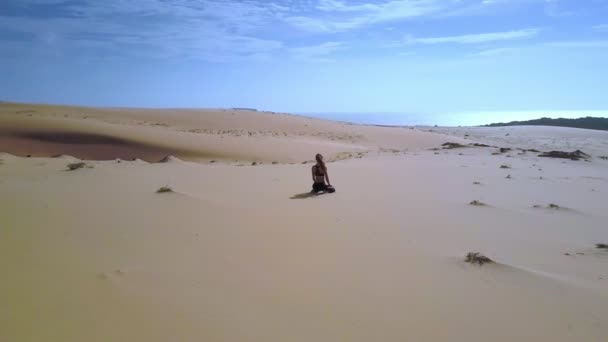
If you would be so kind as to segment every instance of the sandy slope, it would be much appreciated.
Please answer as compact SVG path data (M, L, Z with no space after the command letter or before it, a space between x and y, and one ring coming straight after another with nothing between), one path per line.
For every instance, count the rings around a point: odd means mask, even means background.
M128 159L137 158L149 161L156 161L169 154L188 160L204 161L217 160L244 162L268 162L297 163L309 160L318 151L323 150L329 159L344 158L350 153L355 156L382 148L395 150L431 148L444 139L415 130L357 125L333 122L293 115L237 110L168 110L108 109L0 103L0 146L4 146L3 151L22 156L50 156L58 154L66 154L85 159L107 160L117 158Z
M472 148L432 151L426 150L448 140L468 142L457 128L443 131L458 137L409 130L347 125L311 120L309 135L285 138L267 135L255 138L277 148L260 151L267 160L280 159L281 151L304 141L316 141L315 148L336 143L315 131L338 135L351 129L366 137L347 146L362 145L368 153L363 157L328 164L337 194L306 197L310 185L309 164L238 166L234 163L203 164L176 160L166 163L147 163L140 161L88 161L92 168L64 171L71 158L24 158L0 154L0 310L0 341L515 341L605 341L608 331L608 252L594 248L595 243L608 242L606 199L608 192L608 161L597 156L608 155L607 135L590 135L586 142L593 157L590 162L539 158L533 153L510 152L492 156L493 148ZM97 134L124 130L141 139L149 132L191 124L175 113L168 128L97 122L73 127ZM267 114L236 113L250 118L255 130L280 130L266 121L281 118L284 132L298 132L302 118ZM473 266L461 261L467 251L480 251L497 261L495 265ZM586 131L533 128L564 146L572 133L584 135ZM518 131L526 148L552 147L544 140L538 143L522 127ZM486 130L473 141L494 143L501 132ZM60 122L60 108L55 118L17 117L16 121ZM119 112L111 117L127 122L133 116L148 118L146 112L130 111L121 119ZM253 150L249 136L240 136L243 148ZM155 194L162 185L170 185L175 193ZM532 207L551 203L560 204L560 210ZM484 207L469 206L472 199L488 204ZM518 145L517 137L511 134L509 144ZM235 150L245 160L257 159ZM166 133L178 141L180 132ZM301 160L310 159L303 147ZM213 148L227 148L221 141ZM410 150L396 153L385 149ZM9 120L3 115L3 129Z

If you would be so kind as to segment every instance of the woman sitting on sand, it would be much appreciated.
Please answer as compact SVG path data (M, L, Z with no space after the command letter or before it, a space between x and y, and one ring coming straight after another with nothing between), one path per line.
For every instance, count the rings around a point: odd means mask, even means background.
M317 163L312 167L313 188L313 192L318 192L325 191L331 193L336 192L332 185L331 187L330 181L328 175L327 168L323 160L323 156L321 154L317 154L315 158Z

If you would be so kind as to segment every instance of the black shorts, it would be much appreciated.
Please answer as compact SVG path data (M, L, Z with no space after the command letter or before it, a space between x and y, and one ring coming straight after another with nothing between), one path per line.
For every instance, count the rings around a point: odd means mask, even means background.
M335 192L335 189L331 186L329 186L324 183L313 183L313 191L316 192L325 191L331 193Z

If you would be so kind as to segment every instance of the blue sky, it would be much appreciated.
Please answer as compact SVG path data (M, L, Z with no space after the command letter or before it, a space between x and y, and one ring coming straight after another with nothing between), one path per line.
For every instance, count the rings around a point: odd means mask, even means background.
M0 100L76 104L100 106L191 107L253 107L267 110L297 112L403 112L421 114L476 112L591 111L608 111L608 0L365 0L359 1L313 0L240 1L202 0L1 0L0 5Z

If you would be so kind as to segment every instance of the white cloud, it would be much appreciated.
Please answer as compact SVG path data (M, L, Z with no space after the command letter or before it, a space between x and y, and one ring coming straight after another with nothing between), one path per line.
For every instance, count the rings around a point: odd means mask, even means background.
M436 37L422 38L406 37L406 43L415 44L442 44L446 43L465 44L474 44L489 43L499 41L525 39L529 39L535 37L539 31L538 29L521 29L523 30L506 31L502 32L482 33L456 36Z

